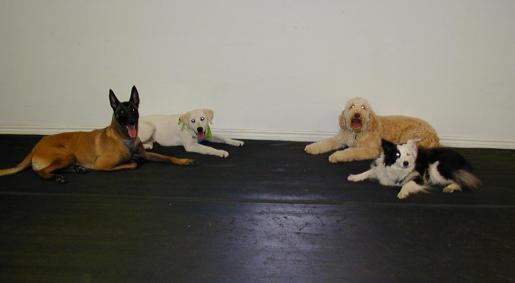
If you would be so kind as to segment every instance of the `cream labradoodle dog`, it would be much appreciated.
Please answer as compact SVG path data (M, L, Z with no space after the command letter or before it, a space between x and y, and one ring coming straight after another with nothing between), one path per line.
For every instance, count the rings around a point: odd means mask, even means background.
M186 151L218 156L224 158L229 156L228 152L224 150L220 150L199 143L206 141L217 143L224 143L238 147L243 145L244 141L235 140L218 135L212 134L210 127L214 114L212 110L208 109L197 109L182 114L162 115L153 115L140 117L138 135L145 149L151 149L154 142L164 146L174 146L183 145Z
M357 97L348 101L343 111L339 117L340 131L336 136L310 144L305 147L305 151L310 154L319 154L334 150L339 150L329 156L329 161L333 163L358 160L374 159L379 156L381 149L381 139L387 140L396 144L405 143L410 139L420 139L418 145L421 147L439 147L439 139L434 129L426 122L420 119L404 116L376 116L369 104L364 98Z

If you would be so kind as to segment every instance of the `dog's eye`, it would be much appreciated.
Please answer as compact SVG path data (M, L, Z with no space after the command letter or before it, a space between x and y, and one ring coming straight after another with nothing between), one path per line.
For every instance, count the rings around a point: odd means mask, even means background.
M195 119L193 119L192 118L191 123L195 123Z
M398 157L400 157L400 153L397 152L395 156Z
M206 119L203 117L201 117L200 120L203 121Z
M353 109L355 106L353 103L349 108L349 109Z
M364 110L366 110L366 106L364 105L363 105L360 107Z

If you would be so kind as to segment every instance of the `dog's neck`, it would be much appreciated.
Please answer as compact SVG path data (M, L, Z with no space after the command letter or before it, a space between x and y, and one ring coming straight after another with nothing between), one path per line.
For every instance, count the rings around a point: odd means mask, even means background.
M414 170L410 170L393 165L387 166L385 165L384 160L384 153L380 153L382 154L375 160L375 166L382 167L384 171L390 180L392 180L396 185L400 186L405 183L408 179L411 179L413 174Z
M113 115L111 123L109 126L113 133L118 136L129 149L133 147L135 145L137 138L132 138L128 136L125 132L124 128L120 125L116 119L115 115Z

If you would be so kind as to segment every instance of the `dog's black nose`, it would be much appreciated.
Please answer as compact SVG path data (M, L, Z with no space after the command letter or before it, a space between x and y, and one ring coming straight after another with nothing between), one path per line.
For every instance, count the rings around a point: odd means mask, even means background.
M408 161L404 161L403 164L404 167L408 167L409 166L409 162Z
M202 127L198 127L197 130L198 134L199 133L203 132L203 128Z
M354 116L354 118L358 118L359 120L360 116L360 113L355 113Z

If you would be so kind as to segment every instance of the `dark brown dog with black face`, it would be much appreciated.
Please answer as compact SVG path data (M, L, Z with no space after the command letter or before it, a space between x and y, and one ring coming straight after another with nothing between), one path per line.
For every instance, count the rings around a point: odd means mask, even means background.
M64 176L52 173L57 170L71 168L78 172L85 172L89 169L104 171L111 171L136 168L137 164L134 160L141 157L146 160L168 162L179 165L193 165L195 160L178 158L145 151L137 135L139 114L138 115L139 97L137 89L133 86L129 102L120 103L111 89L109 99L114 112L111 124L106 128L94 130L90 132L69 132L43 137L34 147L29 155L19 164L13 168L0 170L0 176L14 174L21 171L31 165L34 171L44 179L53 179L60 183L65 183Z

